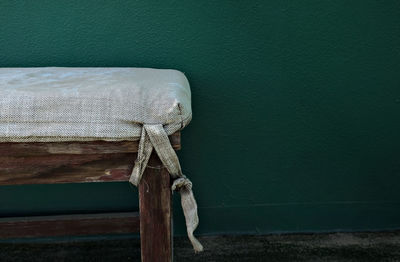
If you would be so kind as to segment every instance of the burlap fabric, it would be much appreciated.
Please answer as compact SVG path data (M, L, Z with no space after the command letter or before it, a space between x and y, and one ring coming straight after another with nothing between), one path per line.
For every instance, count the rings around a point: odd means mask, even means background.
M189 84L184 74L179 71L143 68L1 68L0 73L0 142L45 142L105 140L109 141L132 140L140 140L138 156L135 163L130 182L137 185L147 164L148 158L154 148L174 179L173 188L181 193L182 203L189 237L196 251L204 249L192 234L198 224L197 207L191 188L191 183L182 173L178 159L168 140L168 136L186 126L191 121L191 96Z

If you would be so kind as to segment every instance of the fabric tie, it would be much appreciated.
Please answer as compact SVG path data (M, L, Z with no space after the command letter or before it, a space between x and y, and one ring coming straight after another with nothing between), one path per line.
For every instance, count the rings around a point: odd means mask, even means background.
M169 141L168 136L161 124L144 124L142 130L141 138L139 143L138 156L136 161L129 181L136 186L138 186L141 178L146 167L153 149L154 148L162 163L167 169L174 181L171 187L172 191L178 191L181 196L181 203L186 222L187 233L195 251L198 252L203 251L203 247L193 234L198 225L199 221L197 209L197 204L193 194L191 181L183 175L179 161L177 156Z

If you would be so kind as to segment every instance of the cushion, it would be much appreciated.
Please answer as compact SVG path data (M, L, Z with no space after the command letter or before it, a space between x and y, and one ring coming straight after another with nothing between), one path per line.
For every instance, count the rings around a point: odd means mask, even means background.
M0 68L0 142L42 142L108 140L136 140L140 138L142 124L162 124L167 133L171 134L187 125L191 119L191 95L188 81L182 72L170 70L143 68L64 68L48 67L46 68Z

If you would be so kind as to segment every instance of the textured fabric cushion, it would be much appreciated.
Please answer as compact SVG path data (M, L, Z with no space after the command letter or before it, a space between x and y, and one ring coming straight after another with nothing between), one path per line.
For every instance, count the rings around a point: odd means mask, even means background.
M50 68L0 68L0 142L10 141L15 142L63 141L116 140L136 140L140 138L142 124L162 124L167 133L171 134L187 125L191 119L191 96L188 81L182 72L171 70L140 68Z

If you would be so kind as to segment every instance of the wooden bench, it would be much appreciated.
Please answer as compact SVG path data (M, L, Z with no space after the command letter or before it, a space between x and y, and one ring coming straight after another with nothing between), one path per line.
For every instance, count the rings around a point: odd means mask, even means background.
M28 238L48 236L115 234L140 232L142 261L172 261L172 232L171 179L168 172L161 162L157 155L153 152L139 186L139 212L64 215L0 218L0 238ZM138 149L138 141L109 142L105 141L95 141L93 142L66 142L26 143L0 143L0 185L43 184L104 182L125 181L129 180ZM174 150L180 150L180 133L178 132L169 137Z
M192 191L192 182L183 174L176 151L180 148L180 132L192 119L190 86L186 76L177 70L142 68L65 68L47 67L43 68L0 68L0 185L75 183L126 181L139 188L139 213L117 213L17 218L0 218L0 238L9 238L116 233L140 232L141 237L142 261L172 261L171 202L171 190L179 191L186 223L187 233L195 251L199 252L204 249L193 233L198 224L197 204Z

